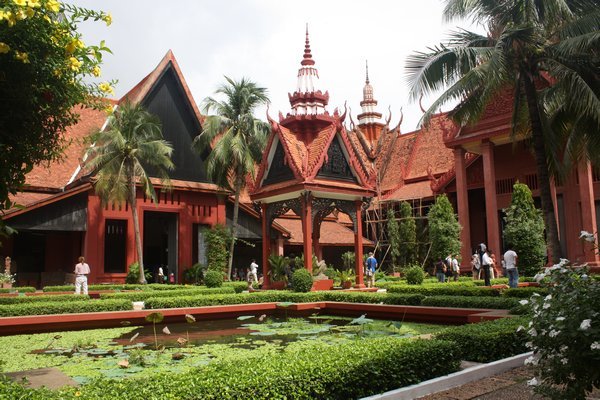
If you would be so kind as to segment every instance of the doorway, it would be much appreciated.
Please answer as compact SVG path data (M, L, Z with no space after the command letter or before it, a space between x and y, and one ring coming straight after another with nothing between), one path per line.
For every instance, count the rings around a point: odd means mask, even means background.
M144 216L143 250L145 267L153 276L152 281L157 283L158 269L161 265L166 276L174 273L175 282L177 282L178 272L178 267L177 263L178 257L177 247L178 241L178 216L176 213L145 211Z

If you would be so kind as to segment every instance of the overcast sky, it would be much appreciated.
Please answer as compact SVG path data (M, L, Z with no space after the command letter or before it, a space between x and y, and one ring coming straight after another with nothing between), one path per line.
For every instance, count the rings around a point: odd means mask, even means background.
M439 0L363 1L303 0L299 1L279 0L212 1L198 0L105 0L101 1L75 0L74 4L111 13L114 21L108 28L102 23L85 23L79 28L87 45L104 40L114 53L105 58L102 69L104 79L119 79L116 96L122 96L153 69L169 49L173 51L198 106L224 81L223 75L236 79L246 77L267 88L272 103L270 114L275 119L280 110L285 115L290 109L287 94L295 89L297 72L303 54L305 26L308 22L313 58L319 71L321 89L330 93L329 112L348 103L354 118L359 114L365 77L365 59L369 64L369 75L379 110L386 117L390 106L392 111L392 127L399 121L399 110L403 106L405 117L401 128L404 133L414 130L421 114L418 104L409 104L404 68L407 55L417 50L423 50L442 41L449 31L464 23L444 24L442 18L443 2ZM424 107L428 106L432 100L424 99ZM258 116L264 119L265 115L262 109Z

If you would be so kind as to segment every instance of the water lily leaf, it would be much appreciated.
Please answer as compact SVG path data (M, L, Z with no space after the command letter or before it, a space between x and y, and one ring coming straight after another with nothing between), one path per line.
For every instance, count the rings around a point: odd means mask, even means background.
M76 382L81 385L83 385L89 382L91 379L90 377L82 376L73 376L72 379Z
M281 303L277 303L276 306L285 308L290 307L290 306L296 304L292 302L279 302Z
M154 312L147 315L146 314L145 320L152 323L159 323L163 321L164 316L162 313L156 312Z
M131 321L123 320L125 321L121 321L120 324L122 326L129 326L131 325Z
M246 316L242 316L236 317L238 318L236 319L241 321L253 318L255 318L255 316L253 315L244 315Z
M348 324L355 325L361 325L371 323L374 321L371 319L366 318L366 314L364 314L360 316L360 317L353 320Z
M257 336L272 336L277 334L277 332L271 331L260 331L256 332L251 332L250 335Z

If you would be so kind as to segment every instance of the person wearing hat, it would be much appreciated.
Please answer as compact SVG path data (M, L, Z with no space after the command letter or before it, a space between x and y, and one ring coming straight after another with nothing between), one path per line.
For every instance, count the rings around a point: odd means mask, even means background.
M377 261L374 256L373 252L369 252L369 255L366 261L366 269L367 283L367 287L374 287L375 279L375 272L378 264Z

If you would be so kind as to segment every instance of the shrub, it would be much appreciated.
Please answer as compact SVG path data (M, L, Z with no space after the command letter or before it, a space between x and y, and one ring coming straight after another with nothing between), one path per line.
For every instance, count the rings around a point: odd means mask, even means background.
M77 396L92 399L168 398L175 399L272 399L276 398L299 399L348 399L361 398L451 373L458 370L460 359L453 342L434 340L399 340L395 338L379 338L367 341L359 341L335 346L307 341L289 345L285 352L244 355L232 360L216 360L203 367L200 374L197 369L179 374L157 374L137 379L118 380L96 379L84 386L51 391L44 389L27 389L4 378L0 383L0 398L26 398L32 400L43 400L73 399ZM370 377L369 385L365 384L365 370Z
M200 284L203 279L203 270L207 268L198 262L191 267L184 270L184 282L192 284Z
M400 247L402 242L402 238L398 222L396 219L395 212L393 208L388 208L387 212L387 216L386 225L388 242L389 254L391 258L391 270L396 271L398 264L398 259L400 255Z
M158 290L162 291L167 290L176 290L185 288L187 286L181 285L148 284L145 285L139 284L94 284L88 286L89 290L98 291L106 290L107 291L112 290L116 291L129 290ZM67 291L74 292L74 285L62 285L60 286L45 286L43 289L44 292L58 292Z
M519 261L519 273L530 275L534 275L543 267L545 260L546 244L544 238L544 223L541 210L537 209L534 204L531 191L525 184L517 183L513 187L513 191L511 204L508 208L504 210L506 214L504 218L506 222L503 232L505 241L509 247L513 249L518 255Z
M428 216L429 233L431 245L431 259L436 260L445 258L449 254L457 254L460 250L460 238L459 240L460 227L451 204L445 194L437 196L435 204L430 209Z
M527 350L525 346L526 338L524 331L518 331L519 325L526 323L527 319L523 317L516 318L507 318L474 324L469 324L457 327L453 327L446 329L442 332L435 335L435 339L448 340L454 341L462 356L465 360L485 363L505 358L526 352Z
M64 301L50 301L44 302L6 305L0 306L0 317L34 315L62 314L73 313L79 313L108 311L131 310L133 306L129 300L111 299L112 300L94 301L78 300L74 296L73 301L68 302Z
M426 306L446 307L463 308L473 308L496 309L505 309L510 310L519 305L518 300L511 298L494 297L486 296L482 297L478 296L428 296L422 301L421 305Z
M303 268L295 270L292 276L292 287L295 292L308 292L311 290L313 283L312 277L309 271Z
M417 260L417 248L416 223L412 213L412 207L408 202L402 201L399 206L400 208L399 235L402 239L399 246L399 255L400 265L409 265L415 263Z
M227 272L229 248L232 238L230 230L226 226L220 225L216 225L209 229L205 229L203 232L206 244L206 259L209 260L208 269L223 273Z
M406 278L407 283L411 285L418 285L422 284L425 276L423 269L419 266L415 265L408 268L404 271L404 274Z
M19 304L32 303L55 302L79 300L85 300L90 298L86 295L80 295L76 298L72 293L67 295L58 295L36 296L28 296L6 297L0 297L0 305Z
M506 289L502 292L502 296L506 297L517 298L528 298L532 296L532 295L536 293L540 295L545 295L549 292L547 288L539 287L523 287L519 288L512 288Z
M246 290L247 290L247 283L243 281L230 281L226 282L223 282L223 286L228 287L232 287L235 291L235 293L240 293Z
M215 288L199 287L192 287L188 289L165 291L155 291L151 290L117 293L106 293L100 295L101 299L126 299L132 301L144 301L149 298L164 297L191 296L200 296L214 294L233 294L235 292L233 287L219 287Z
M487 287L478 287L460 284L441 284L432 284L416 286L414 285L391 285L387 287L388 292L393 293L405 293L422 294L428 296L452 295L457 296L499 296L499 290Z
M140 275L139 267L139 263L135 262L128 267L128 272L126 278L126 283L129 284L139 284L139 273ZM151 281L152 277L152 275L149 271L145 269L144 272L146 280L147 281Z
M204 279L205 283L208 288L217 288L222 286L223 282L223 275L222 271L210 270L206 272Z
M12 293L17 292L21 293L30 292L35 292L37 288L33 287L23 286L25 287L15 287L8 289L10 288L0 288L0 293Z
M530 381L531 385L540 384L534 388L537 392L555 399L584 399L594 387L600 387L600 320L597 315L600 308L600 283L589 278L586 269L571 269L567 264L568 260L562 260L561 263L547 269L543 276L550 279L547 296L533 295L530 300L532 319L526 331L530 346L535 356L530 360L535 367L537 379Z

